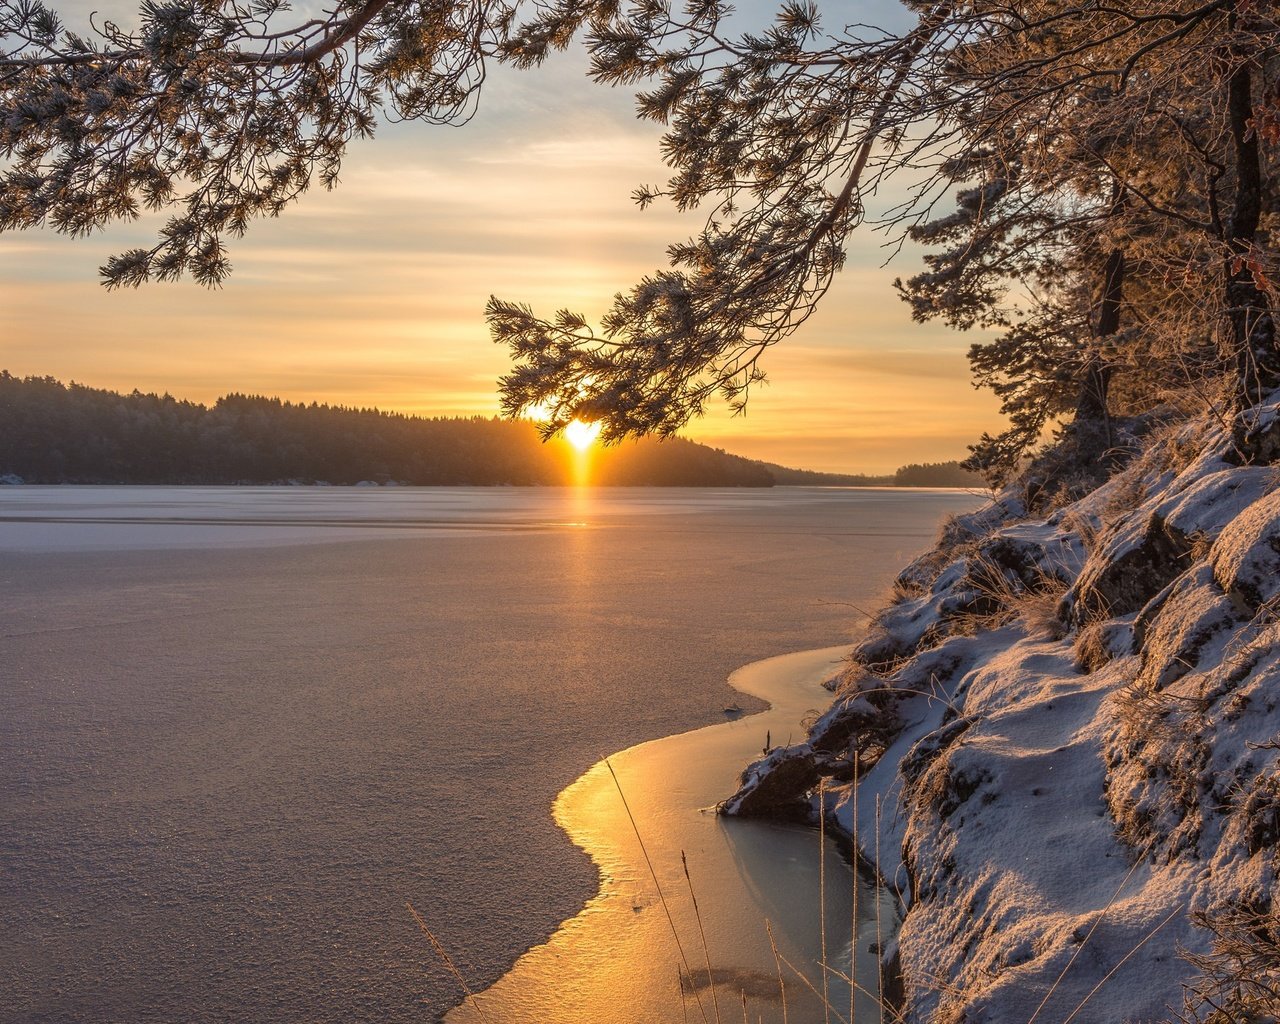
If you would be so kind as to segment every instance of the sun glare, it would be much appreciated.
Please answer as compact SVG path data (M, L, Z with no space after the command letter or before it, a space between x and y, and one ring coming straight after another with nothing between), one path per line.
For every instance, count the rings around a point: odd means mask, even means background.
M601 433L602 425L598 422L585 422L574 418L565 428L564 435L570 444L579 451L584 451L594 443Z

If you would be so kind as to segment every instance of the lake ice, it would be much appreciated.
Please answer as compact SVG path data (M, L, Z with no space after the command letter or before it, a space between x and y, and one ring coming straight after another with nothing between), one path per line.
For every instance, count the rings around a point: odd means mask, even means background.
M0 988L6 1021L426 1021L452 1006L457 988L434 961L403 906L412 899L478 988L491 982L595 893L595 870L551 820L554 797L605 753L723 718L731 670L766 656L839 644L878 603L895 571L933 539L940 517L981 503L966 492L825 489L580 491L548 489L0 488Z

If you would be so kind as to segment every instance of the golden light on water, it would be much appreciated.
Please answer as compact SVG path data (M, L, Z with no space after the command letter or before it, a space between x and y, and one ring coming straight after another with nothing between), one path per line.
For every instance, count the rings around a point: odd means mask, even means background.
M771 823L709 815L704 811L723 796L725 771L758 751L766 731L783 736L801 719L844 651L830 648L756 663L735 673L735 687L771 702L770 711L630 748L597 764L557 796L553 810L556 822L601 870L601 890L576 917L564 922L545 944L534 947L495 985L448 1013L445 1024L633 1024L637 1021L713 1020L713 1006L746 996L751 1024L835 1018L829 1007L849 1007L848 987L839 983L838 969L846 972L853 952L861 986L874 987L879 965L871 946L877 941L874 893L863 888L858 909L859 942L850 943L855 875L831 841L820 847L815 836ZM774 948L791 963L816 965L827 955L814 922L824 901L831 972L828 1007L822 1007L818 989L778 982ZM869 998L856 1006L858 1020L874 1021L880 1009ZM590 533L577 534L584 565L591 563ZM682 968L673 928L692 961ZM704 922L708 942L705 957L697 937ZM885 895L882 920L891 921L890 896ZM720 992L714 1005L706 967ZM664 910L656 884L671 898ZM686 854L691 878L686 881L681 857ZM686 895L696 885L697 911Z
M585 422L574 418L565 428L564 435L567 441L580 452L585 450L595 443L601 433L602 425L598 422Z
M572 450L569 454L569 465L570 483L575 487L581 489L590 483L592 457L590 450L598 439L602 431L602 423L593 421L585 421L575 418L566 425L563 431L563 437ZM548 406L538 403L523 409L523 415L529 420L536 423L544 423L552 418L552 412Z

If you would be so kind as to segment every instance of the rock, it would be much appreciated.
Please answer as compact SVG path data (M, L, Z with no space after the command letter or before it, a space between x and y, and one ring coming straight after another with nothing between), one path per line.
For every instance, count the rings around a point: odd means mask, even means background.
M1162 517L1152 512L1146 519L1121 530L1087 561L1079 578L1064 602L1072 624L1079 626L1100 618L1123 616L1138 610L1186 569L1190 562L1188 549L1185 540L1167 531Z
M1280 459L1280 403L1268 402L1245 411L1238 415L1233 425L1232 435L1234 451L1233 458L1238 464L1269 465Z
M848 761L841 762L826 753L814 750L808 742L794 746L776 749L744 770L739 790L720 806L720 813L730 816L767 818L789 820L806 820L809 816L808 792L824 777L848 777L852 767Z
M1276 473L1272 469L1256 467L1243 467L1217 470L1193 480L1183 489L1157 507L1156 512L1164 518L1166 531L1172 536L1216 538L1227 525L1246 507L1273 490L1276 485Z
M1280 491L1265 496L1247 507L1223 530L1209 553L1209 560L1215 579L1225 593L1237 595L1255 611L1280 595Z
M1146 692L1159 692L1198 667L1201 653L1214 639L1237 624L1240 618L1237 607L1218 589L1209 566L1201 564L1175 581L1160 598L1158 610L1149 619L1145 608L1134 624L1133 652L1142 655L1142 667L1137 682Z

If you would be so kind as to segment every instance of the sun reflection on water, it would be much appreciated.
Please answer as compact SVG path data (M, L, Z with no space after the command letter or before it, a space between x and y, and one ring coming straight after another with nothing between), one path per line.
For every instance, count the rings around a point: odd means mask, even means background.
M588 424L574 419L565 429L565 438L569 443L568 455L570 460L570 483L576 489L573 502L575 518L585 518L585 514L589 509L590 503L586 490L591 483L592 471L596 449L595 442L600 432L600 425L596 423Z
M754 821L722 819L706 810L731 787L734 770L756 752L767 728L777 733L797 723L843 652L843 648L793 655L751 665L734 676L739 687L771 701L772 711L634 747L597 764L558 796L553 816L574 842L591 856L601 874L601 890L577 916L565 922L545 944L529 950L502 980L447 1015L445 1024L677 1024L682 1019L714 1019L705 963L709 962L721 1007L749 1003L749 1021L770 1024L827 1018L817 998L793 978L787 977L784 1006L767 920L783 957L819 978L818 907L824 899L832 968L846 973L850 965L853 873L832 842L821 845L815 832ZM873 896L867 892L859 910L858 972L864 986L874 985L875 959L870 952ZM840 1020L851 1008L848 988L834 973L828 994ZM703 954L689 892L694 885L708 944ZM652 863L672 914L670 924L648 871ZM856 1016L876 1020L877 1006L859 996ZM686 958L674 944L672 926L681 936ZM826 886L819 877L819 859L825 859ZM687 882L681 865L685 853L691 875Z

